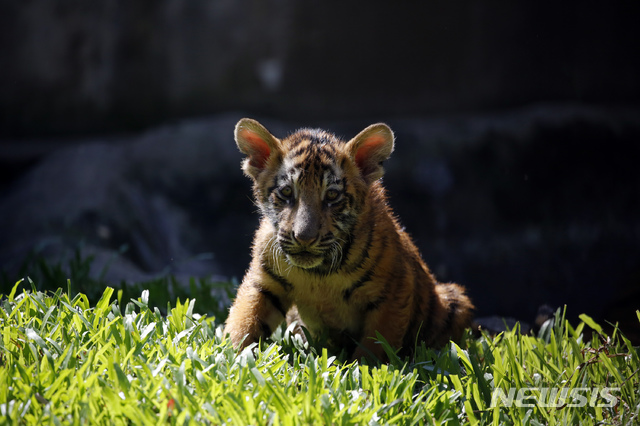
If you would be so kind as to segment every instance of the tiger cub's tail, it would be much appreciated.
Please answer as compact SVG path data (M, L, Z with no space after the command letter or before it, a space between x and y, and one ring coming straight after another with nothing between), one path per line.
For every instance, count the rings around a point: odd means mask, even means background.
M435 291L440 301L443 314L440 318L438 330L434 334L431 339L435 345L440 346L447 344L449 340L459 341L462 336L464 330L471 325L473 314L474 306L465 291L464 287L454 283L437 283L435 286Z

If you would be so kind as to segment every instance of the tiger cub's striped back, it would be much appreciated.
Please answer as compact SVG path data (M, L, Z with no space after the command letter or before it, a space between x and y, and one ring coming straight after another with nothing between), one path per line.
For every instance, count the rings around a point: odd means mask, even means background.
M269 335L288 316L298 318L312 334L328 336L330 344L350 350L354 359L372 355L381 359L385 358L381 345L375 343L376 331L393 346L409 353L417 341L424 341L431 346L439 346L458 338L471 321L473 306L462 286L437 283L411 239L403 230L388 205L384 189L379 179L383 174L382 162L393 152L394 138L392 131L384 124L370 125L348 143L323 130L302 129L282 140L277 139L255 120L243 119L236 125L235 138L239 149L247 156L243 163L243 170L253 181L254 198L263 215L254 240L252 260L230 312L225 329L236 347L242 347Z

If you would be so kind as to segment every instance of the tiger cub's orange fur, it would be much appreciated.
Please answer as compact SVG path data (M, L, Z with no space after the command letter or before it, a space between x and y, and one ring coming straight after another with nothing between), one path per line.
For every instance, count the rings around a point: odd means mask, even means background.
M235 139L240 151L247 155L242 169L253 181L253 194L263 216L253 244L252 260L229 314L225 330L236 347L243 347L269 335L287 316L299 319L313 335L325 335L334 346L347 349L354 360L370 355L385 360L384 350L375 340L377 331L395 348L403 348L403 353L410 353L418 340L432 346L440 346L452 339L458 339L471 320L473 306L461 285L437 283L411 239L399 224L387 202L385 191L380 181L383 174L382 162L388 158L394 148L394 136L390 128L383 124L370 125L348 143L323 130L302 129L282 140L277 139L255 120L241 119L235 129Z

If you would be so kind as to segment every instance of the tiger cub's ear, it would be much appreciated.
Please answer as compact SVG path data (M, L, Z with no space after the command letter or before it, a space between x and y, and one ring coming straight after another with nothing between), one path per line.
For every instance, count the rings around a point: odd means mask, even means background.
M260 172L267 167L269 160L275 160L281 157L280 141L272 135L268 130L255 120L247 118L243 118L237 123L234 133L236 143L240 151L247 155L242 167L246 175L256 179Z
M347 143L346 147L350 156L355 162L366 182L371 183L383 176L384 172L382 164L390 155L394 148L394 136L392 130L386 125L382 123L378 123L367 127L351 140Z

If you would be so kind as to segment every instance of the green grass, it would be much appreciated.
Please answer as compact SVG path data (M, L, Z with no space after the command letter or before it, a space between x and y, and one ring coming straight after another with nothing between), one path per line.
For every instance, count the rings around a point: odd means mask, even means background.
M237 353L223 336L220 324L213 316L201 315L194 299L168 305L163 313L151 303L148 289L130 301L122 297L125 291L108 288L92 302L83 292L72 297L66 291L40 291L34 283L19 282L3 297L0 310L0 422L15 424L187 424L376 424L635 424L640 416L640 361L637 349L615 329L609 336L585 314L581 316L582 322L573 329L560 310L543 327L538 336L521 335L517 329L495 336L465 337L460 347L453 343L439 351L417 346L415 359L398 359L389 346L381 342L392 360L389 364L373 365L345 362L343 355L334 356L318 345L308 344L285 328L279 329L271 339ZM548 398L549 392L555 392L564 398Z
M9 293L17 280L27 277L34 291L54 291L62 285L70 298L80 293L84 294L90 303L94 304L102 297L102 293L107 286L113 286L115 283L107 283L104 279L108 265L96 276L91 274L91 265L94 261L94 256L82 256L82 245L79 245L74 251L56 262L46 259L41 253L34 251L23 260L16 276L10 276L0 267L0 295ZM122 282L116 285L120 299L127 301L138 296L145 290L149 290L149 305L158 307L162 314L167 314L167 304L179 299L184 300L188 298L196 300L194 308L196 312L209 314L224 320L237 283L234 279L230 282L222 282L206 278L191 278L186 282L179 282L173 275L166 273L150 280L142 282Z

